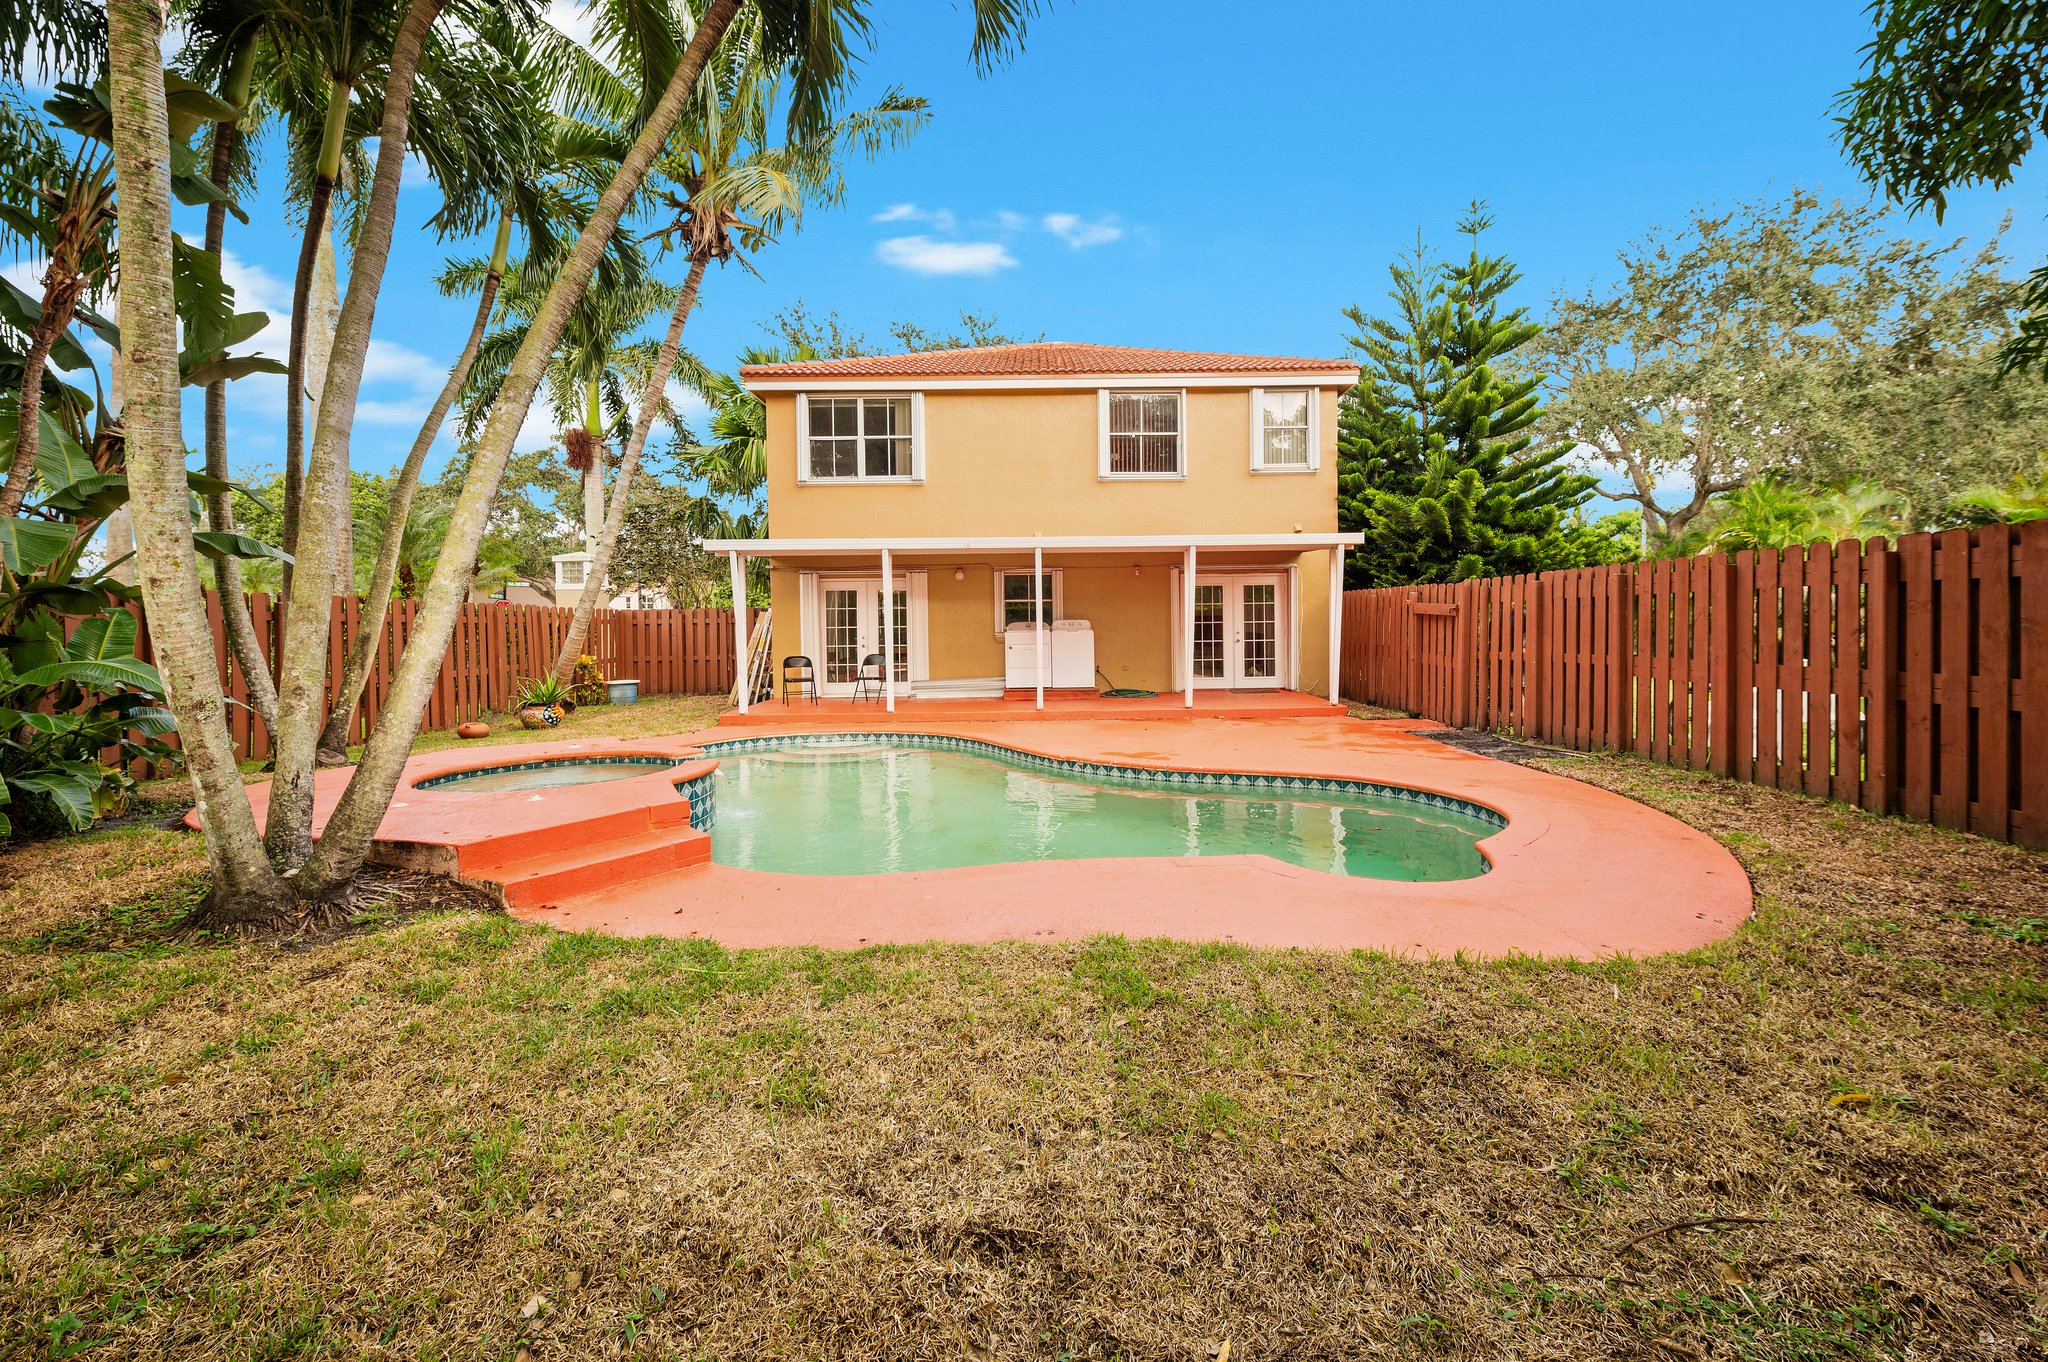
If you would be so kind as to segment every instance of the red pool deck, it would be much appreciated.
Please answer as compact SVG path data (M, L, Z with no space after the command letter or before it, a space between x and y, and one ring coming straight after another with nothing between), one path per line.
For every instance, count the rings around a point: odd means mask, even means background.
M698 742L775 732L903 730L873 721L873 707L858 716L779 726L731 725L661 740L596 740L452 750L416 757L378 835L380 855L502 884L514 916L568 930L715 939L731 947L1075 940L1106 933L1324 949L1368 948L1415 954L1536 954L1584 959L1685 950L1725 937L1751 912L1751 887L1737 861L1714 840L1672 818L1598 787L1456 750L1417 735L1413 723L1356 720L1334 710L1307 718L1191 717L1105 721L1090 717L920 722L916 731L969 737L1040 755L1163 768L1344 777L1406 785L1483 803L1507 816L1509 826L1480 843L1492 871L1468 880L1417 884L1324 874L1255 855L1031 862L883 875L798 876L710 865L708 840L687 827L687 804L673 793L674 771L558 790L473 794L412 788L418 780L450 771L541 758L644 753L689 760ZM348 771L319 775L316 819L325 817ZM251 787L259 811L268 787Z

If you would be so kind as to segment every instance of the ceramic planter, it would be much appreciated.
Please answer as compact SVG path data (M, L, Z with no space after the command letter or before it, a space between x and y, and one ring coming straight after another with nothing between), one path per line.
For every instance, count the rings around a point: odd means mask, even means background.
M518 717L523 729L534 730L558 727L565 717L565 709L560 704L547 704L545 705L531 705L521 708L518 712Z
M639 683L637 679L613 679L608 682L609 702L614 705L630 705L636 703Z
M458 725L456 730L458 737L465 739L475 739L487 736L491 732L490 725L479 721L470 721Z

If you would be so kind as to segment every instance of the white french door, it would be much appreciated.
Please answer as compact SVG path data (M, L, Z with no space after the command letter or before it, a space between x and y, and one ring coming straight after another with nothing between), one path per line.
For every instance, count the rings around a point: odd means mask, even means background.
M815 636L820 640L821 656L817 660L822 695L853 695L862 663L872 655L884 652L885 629L893 629L895 679L900 693L906 692L910 677L911 649L910 624L911 596L907 582L901 576L885 602L880 578L820 578L819 585L820 626Z
M1193 645L1194 684L1199 688L1255 689L1281 687L1285 673L1284 574L1213 575L1196 575Z

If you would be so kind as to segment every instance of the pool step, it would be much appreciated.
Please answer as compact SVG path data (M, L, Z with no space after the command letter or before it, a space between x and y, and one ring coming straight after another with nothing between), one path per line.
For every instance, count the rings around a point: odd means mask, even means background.
M548 851L524 860L503 862L480 872L481 877L501 883L508 908L538 907L570 897L606 889L709 862L711 851L709 834L687 828L687 820L682 829L649 829L632 836L593 843L581 838L582 823L558 831L558 839Z
M555 858L563 854L641 838L651 833L662 833L671 838L690 832L688 800L677 796L672 802L627 808L590 816L551 826L536 827L467 843L458 849L459 869L466 876L499 879L498 868L524 862Z

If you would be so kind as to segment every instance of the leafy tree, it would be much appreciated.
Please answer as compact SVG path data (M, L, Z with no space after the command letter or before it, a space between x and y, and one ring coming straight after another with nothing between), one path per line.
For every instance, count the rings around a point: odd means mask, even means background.
M1361 381L1341 404L1339 430L1339 525L1368 535L1346 569L1357 586L1436 582L1537 569L1567 518L1590 498L1595 479L1569 471L1564 444L1538 449L1532 434L1542 413L1538 393L1543 377L1521 367L1517 354L1542 330L1521 307L1508 307L1505 296L1521 276L1505 256L1481 254L1480 237L1491 221L1476 202L1460 227L1471 242L1461 262L1437 262L1418 244L1414 254L1390 266L1392 315L1374 318L1355 306L1345 313L1360 330L1350 343L1362 355ZM1596 550L1600 539L1575 540L1577 554Z
M882 353L884 348L870 345L864 333L849 329L833 311L816 318L800 299L771 317L763 328L781 340L781 359L829 359L859 357ZM1028 343L1045 339L1043 333L1031 336L1006 332L994 316L960 311L957 326L935 329L910 320L898 320L887 327L897 353Z
M2048 0L1874 0L1874 38L1865 48L1865 73L1837 99L1843 147L1865 178L1912 211L1930 207L1939 223L1951 188L1983 183L2007 185L2037 136L2048 132ZM2048 263L2034 270L2018 306L2024 318L2002 346L2000 374L2032 369L2048 380Z
M1557 388L1543 430L1621 471L1629 485L1616 496L1642 506L1653 540L1679 540L1713 501L1775 471L1801 486L1870 481L1904 494L1913 506L1935 511L1963 485L2006 477L2048 442L2048 388L2016 383L1994 391L1997 347L2012 334L2015 298L1994 243L1973 256L1888 234L1884 209L1843 205L1799 190L1783 200L1696 211L1678 232L1654 232L1620 252L1621 278L1611 286L1555 302L1551 323L1530 349Z

